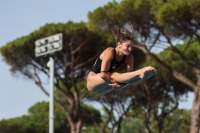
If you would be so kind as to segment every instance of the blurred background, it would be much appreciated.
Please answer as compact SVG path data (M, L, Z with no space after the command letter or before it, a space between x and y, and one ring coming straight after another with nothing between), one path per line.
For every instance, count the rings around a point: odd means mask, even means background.
M0 28L0 47L8 45L12 47L19 42L13 40L16 40L28 36L34 32L33 38L41 38L49 35L51 31L45 30L48 32L39 34L40 30L46 26L58 26L55 24L71 24L68 22L77 23L88 23L87 26L91 28L92 31L99 32L99 35L95 38L102 38L98 36L103 34L95 26L112 30L107 24L103 25L105 20L105 24L107 19L116 25L119 23L124 23L124 20L118 20L114 12L118 13L119 18L126 15L119 12L128 12L128 7L123 10L114 9L116 10L110 11L113 6L111 3L119 3L124 1L120 0L83 1L74 0L72 1L67 0L49 1L45 0L41 1L37 0L33 1L28 1L22 0L18 1L4 0L0 0L0 21L1 19ZM41 90L34 82L26 77L19 74L14 74L10 72L12 67L5 62L3 56L0 56L0 96L0 120L6 120L23 116L35 112L28 109L33 105L49 101L49 97L44 93ZM192 91L184 91L177 94L180 99L178 106L178 109L188 110L192 109L194 94ZM104 100L101 101L101 96L96 97L98 100L94 100L90 94L87 98L86 103L93 106L102 113L106 111ZM169 39L175 44L181 44L188 41L190 36L185 39L181 39L185 36L178 33ZM45 91L49 92L49 79L42 74L39 75L42 77L42 83ZM152 53L158 54L169 47L163 44L163 47L158 46L154 48ZM145 8L150 8L143 5L138 16L130 13L136 19L141 20L140 17ZM101 18L102 22L95 18L95 13L102 10L102 15L106 15ZM11 57L15 56L17 49L12 52L5 53L6 59L9 59L9 53ZM138 0L133 2L132 1L133 6L140 5L144 0ZM138 34L140 26L136 25L142 22L132 22L135 27ZM176 84L179 89L187 87L178 82ZM111 127L120 128L118 126L114 126L112 122L109 123L111 124L106 126L110 129L112 129ZM104 42L110 43L113 37L103 36L108 38ZM150 36L145 33L150 31L143 31L142 35L147 38ZM114 16L117 21L112 20L112 18L109 18L109 13ZM86 131L88 128L84 123L82 129ZM145 22L148 18L145 19L144 25L143 29L148 29ZM125 132L125 130L119 130L113 129L113 133L118 131ZM100 131L97 127L95 130L91 129L90 132ZM147 64L137 65L136 68L142 67ZM86 31L88 35L93 35L93 32ZM120 113L115 111L117 119ZM151 128L153 129L157 128L155 123ZM145 42L151 44L152 39ZM100 129L103 131L111 132L111 130L106 130ZM103 119L109 114L101 116ZM180 13L184 14L182 7ZM168 20L170 24L173 18L172 18ZM180 35L180 40L175 38ZM163 40L167 42L170 44L168 39ZM165 70L159 69L158 73ZM155 13L157 8L155 5L154 9ZM153 14L153 13L151 14L144 17L149 17ZM159 21L161 26L164 23ZM157 132L161 131L161 128L157 131L152 131ZM161 12L159 17L163 17ZM162 45L162 41L157 43ZM173 65L174 61L169 61ZM145 131L150 133L150 129ZM144 120L143 123L149 123ZM169 86L173 83L170 81ZM88 16L91 18L89 22ZM128 24L124 24L125 28ZM172 33L170 31L165 34ZM148 109L144 109L145 113ZM5 129L5 133L9 131ZM176 59L176 56L171 57ZM127 3L125 1L122 5ZM101 45L99 43L98 49ZM133 10L137 12L137 9ZM45 60L49 59L45 57ZM67 127L63 127L64 130ZM60 94L57 95L59 98ZM153 37L154 32L152 32ZM197 50L199 46L197 45ZM68 124L67 126L72 126ZM166 78L170 77L165 76ZM136 57L140 57L136 55ZM164 74L160 76L166 75ZM162 18L155 18L158 19Z

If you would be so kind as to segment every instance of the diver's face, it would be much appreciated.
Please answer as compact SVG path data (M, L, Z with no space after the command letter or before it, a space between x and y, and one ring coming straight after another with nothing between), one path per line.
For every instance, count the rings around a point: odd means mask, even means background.
M120 43L118 44L121 52L125 55L129 55L131 52L133 48L133 44L131 40L128 40L122 43Z

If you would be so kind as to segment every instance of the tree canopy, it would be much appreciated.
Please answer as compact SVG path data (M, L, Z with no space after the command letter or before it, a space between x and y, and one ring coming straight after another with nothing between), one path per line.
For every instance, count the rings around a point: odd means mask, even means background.
M170 0L166 1L160 0L156 1L148 0L123 0L119 3L113 1L102 7L96 9L88 14L88 23L76 23L72 22L53 24L46 24L39 29L26 36L21 37L8 43L4 46L0 48L0 52L4 60L11 68L11 72L25 76L33 80L44 93L49 95L43 86L41 74L49 77L48 69L46 65L51 55L56 60L55 69L55 78L54 82L55 88L55 100L58 106L63 112L70 127L71 133L77 133L81 131L81 127L87 123L92 122L96 127L95 131L103 132L107 131L114 132L120 132L123 119L129 117L129 113L136 113L134 108L137 108L143 116L144 125L149 133L155 126L159 132L164 132L165 119L176 109L181 96L187 94L188 91L193 91L195 95L194 105L191 111L191 124L190 133L197 133L198 127L200 120L199 116L200 112L199 108L200 104L199 100L200 88L200 47L199 25L200 17L200 2L195 0ZM122 90L111 92L105 95L101 95L89 93L86 88L86 76L100 52L108 46L115 46L116 29L119 24L133 31L134 37L133 44L136 49L132 51L135 61L134 65L136 69L149 65L154 66L158 71L158 75L148 81L144 81L133 86L130 86ZM38 39L46 37L58 33L63 33L63 49L60 51L47 56L35 57L34 50L34 42ZM106 119L101 123L97 123L102 119L94 119L94 115L100 116L98 112L93 114L94 109L83 104L84 101L91 100L101 103L106 113ZM156 54L155 48L161 48L162 52ZM112 115L118 112L118 119ZM129 21L133 24L132 30ZM109 128L109 123L113 126ZM89 119L85 119L86 115ZM172 131L170 128L166 130Z

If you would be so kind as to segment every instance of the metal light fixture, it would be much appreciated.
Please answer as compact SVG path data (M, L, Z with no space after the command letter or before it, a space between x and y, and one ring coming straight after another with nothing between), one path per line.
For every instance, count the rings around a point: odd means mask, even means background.
M60 33L55 35L54 35L40 39L36 40L35 43L35 53L36 57L51 53L54 53L52 52L58 51L62 49L62 34Z
M58 51L62 49L62 34L60 33L55 35L54 35L40 39L36 40L35 43L35 55L36 57L52 53ZM47 65L50 70L50 83L49 104L49 133L54 133L54 60L51 56Z

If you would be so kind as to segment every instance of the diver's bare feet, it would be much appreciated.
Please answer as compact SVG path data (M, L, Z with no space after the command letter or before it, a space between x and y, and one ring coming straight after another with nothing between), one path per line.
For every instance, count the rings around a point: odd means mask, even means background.
M156 69L150 66L146 67L141 69L141 73L140 78L145 79L143 80L147 80L151 77L157 73Z

